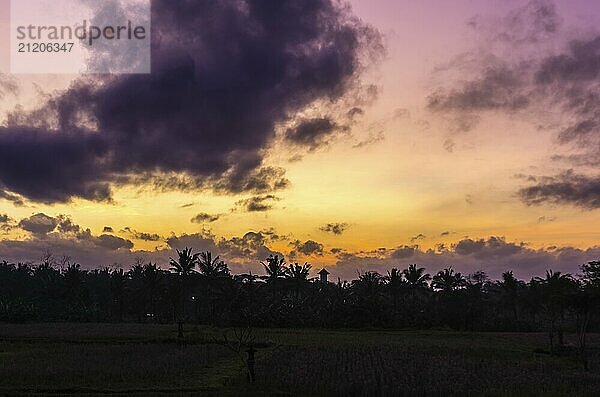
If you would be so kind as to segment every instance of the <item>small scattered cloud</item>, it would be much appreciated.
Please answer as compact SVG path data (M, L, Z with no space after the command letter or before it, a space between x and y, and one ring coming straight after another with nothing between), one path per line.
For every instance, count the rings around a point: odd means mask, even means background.
M325 225L324 225L319 228L322 232L329 233L331 233L335 235L341 235L349 228L349 224L345 223L329 223Z
M12 218L6 214L0 214L0 222L1 224L5 224L11 222L12 222Z
M448 138L444 140L443 145L444 150L445 150L450 153L453 153L456 146L456 144L454 140L450 138Z
M539 224L550 223L555 222L557 218L553 216L541 216L538 218L538 222Z
M426 236L423 234L421 233L417 235L412 237L410 240L412 243L422 240L426 239Z
M222 214L216 214L200 213L196 215L191 219L191 223L196 223L200 224L216 222L218 220L222 217Z
M308 240L302 243L299 239L294 241L289 244L295 248L290 254L291 257L295 257L297 253L307 256L324 256L324 248L323 244L317 242L312 240Z
M155 242L164 240L164 238L158 234L154 233L140 232L136 230L129 227L125 227L122 231L130 235L133 239L152 242Z
M474 203L474 200L472 195L471 194L467 194L466 196L465 194L465 200L466 204L471 205L475 204Z
M274 195L264 195L262 196L258 196L252 197L245 199L236 202L236 208L240 208L248 212L265 212L270 210L274 208L274 203L281 200L280 198Z
M373 145L377 143L381 142L385 140L385 135L384 131L378 131L376 132L369 133L369 134L367 138L353 145L353 148L357 149Z

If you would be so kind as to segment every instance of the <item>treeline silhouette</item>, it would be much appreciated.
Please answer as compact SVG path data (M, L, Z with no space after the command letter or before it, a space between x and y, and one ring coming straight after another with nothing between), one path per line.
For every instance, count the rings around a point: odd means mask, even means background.
M447 327L459 330L546 331L561 344L564 332L597 329L600 289L600 261L582 265L580 276L548 271L544 276L525 281L519 280L510 272L503 273L501 280L490 280L482 271L465 276L449 267L432 276L423 268L411 265L405 269L391 269L386 275L367 271L350 282L326 282L310 277L311 265L294 263L287 265L282 257L271 256L263 263L265 275L244 274L232 275L226 263L207 252L195 253L190 249L183 249L170 262L170 270L165 270L152 263L137 263L128 270L107 268L92 270L81 269L79 265L67 262L58 267L49 257L37 265L0 263L0 321L11 322L42 321L101 322L140 322L167 323L182 321L222 326L238 326L250 324L255 327L403 327L418 328Z

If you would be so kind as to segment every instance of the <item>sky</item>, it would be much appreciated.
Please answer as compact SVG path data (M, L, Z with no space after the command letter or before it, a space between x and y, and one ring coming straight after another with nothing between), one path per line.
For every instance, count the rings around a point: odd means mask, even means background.
M348 279L368 269L382 272L417 262L432 273L449 265L466 274L481 270L496 278L506 269L525 279L551 269L574 273L587 261L600 259L599 89L600 61L600 5L593 1L368 1L296 0L275 5L260 0L199 2L184 7L173 1L155 0L152 31L161 35L160 46L152 44L152 74L101 76L0 74L0 257L10 261L37 261L50 252L59 264L65 257L86 267L129 266L139 259L166 266L175 249L210 250L224 258L235 272L261 272L260 262L270 254L283 254L289 262L310 262L315 272L326 266L333 276Z

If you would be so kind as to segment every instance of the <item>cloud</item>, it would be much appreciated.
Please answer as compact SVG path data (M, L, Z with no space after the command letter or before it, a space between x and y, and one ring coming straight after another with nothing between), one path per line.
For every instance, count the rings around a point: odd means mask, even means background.
M222 215L220 214L216 214L214 215L206 213L200 213L196 215L191 219L191 223L196 223L200 224L205 223L210 223L215 222L220 219Z
M325 225L320 227L319 230L320 230L327 233L331 233L335 235L341 235L349 228L349 224L345 223L329 223Z
M598 52L600 49L600 37L597 36L587 40L575 40L570 43L566 52L562 54L550 56L544 59L535 74L536 83L543 84L591 81L596 80L600 74L600 55Z
M518 193L522 201L529 205L554 204L572 204L585 209L595 209L600 208L600 177L590 177L578 174L572 171L568 171L564 173L553 177L543 177L537 184L522 188Z
M409 258L413 257L418 249L418 247L414 246L403 246L394 250L391 255L392 258L400 259L403 258Z
M111 251L115 251L120 249L124 249L128 250L132 249L134 245L131 241L116 236L105 234L103 234L91 240L99 247L105 248Z
M111 227L106 226L106 227L103 228L103 233L114 233L114 229Z
M443 268L451 266L464 274L469 274L482 269L493 278L499 278L504 271L513 270L518 277L529 278L535 275L542 275L546 270L551 269L574 274L578 271L578 267L582 264L600 257L600 246L583 249L571 247L551 247L536 249L530 248L525 242L507 242L504 238L493 236L485 239L462 239L448 246L441 245L436 249L421 250L417 247L403 246L391 251L383 249L367 253L354 253L342 250L336 253L338 260L335 266L329 266L332 276L348 280L356 277L356 272L375 271L385 274L391 267L404 268L414 263L426 268L429 273L433 274Z
M18 91L18 87L14 79L9 76L5 74L0 73L0 99L1 99L8 95L14 94Z
M42 203L62 203L77 198L110 203L114 185L146 182L157 189L211 189L224 194L252 193L266 194L289 186L283 170L265 165L266 150L274 141L276 127L294 121L302 111L319 102L350 101L348 93L357 93L367 56L382 50L380 34L351 14L351 9L331 0L303 0L266 5L263 1L240 2L236 1L182 2L155 0L153 4L152 74L88 77L78 80L66 91L56 95L35 112L14 111L0 130L0 191ZM301 129L290 134L290 140L311 148L322 134Z
M0 214L0 223L5 224L11 222L12 222L12 218L6 214Z
M515 115L538 126L552 126L537 129L542 133L547 130L555 134L560 148L569 154L555 154L552 159L572 166L597 167L600 155L600 93L597 88L600 75L600 32L595 26L590 33L579 33L573 29L565 29L553 1L533 0L498 19L478 17L471 20L470 24L487 43L484 50L471 50L468 56L459 57L448 66L437 70L449 76L453 72L473 77L460 81L448 76L442 86L428 96L428 107L431 111L458 119L470 120L466 129L472 129L480 116L486 112ZM520 189L517 196L528 205L547 203L576 206L587 209L598 208L600 200L598 175L582 170L577 173L566 171L558 175L542 177L542 181Z
M294 247L294 250L290 252L290 257L295 258L297 253L307 256L312 256L314 255L319 256L323 256L324 252L323 253L324 248L323 244L321 244L312 240L308 240L302 243L299 239L294 241L289 244Z
M541 224L546 223L550 223L556 221L556 217L550 216L542 216L538 218L538 223Z
M454 140L450 138L446 138L443 143L443 147L447 152L452 153L453 153L456 146L456 144Z
M393 118L395 119L399 119L410 118L410 112L408 109L404 108L398 108L394 110L394 113Z
M289 236L287 235L282 235L278 233L275 229L271 227L271 228L264 229L260 231L260 234L266 238L264 239L266 239L272 242L289 240Z
M471 205L475 204L474 203L473 195L469 194L468 194L466 195L465 196L465 200L466 204Z
M153 242L161 241L165 239L164 238L158 234L155 233L141 232L138 231L129 227L125 227L121 232L126 233L134 239L139 240Z
M12 202L15 207L22 207L25 205L23 197L1 190L0 191L0 199L3 199Z
M306 147L309 151L313 151L321 147L327 146L332 138L339 132L347 131L348 127L338 125L338 124L329 117L317 118L300 120L296 126L291 128L287 129L284 136L285 140L296 145Z
M31 233L35 235L45 235L55 230L59 223L58 219L49 216L42 213L38 213L28 218L25 218L20 221L18 225L20 228Z
M512 10L500 19L478 16L471 18L467 24L483 36L488 45L497 42L503 42L513 45L526 45L539 43L553 37L559 32L563 22L556 9L554 2L549 0L530 0L523 5Z
M279 197L272 195L264 195L262 196L257 196L246 199L241 200L236 203L236 207L244 210L248 212L265 212L271 210L274 206L274 202L281 200Z
M417 235L412 237L411 240L413 243L420 240L426 239L426 236L423 234L421 233Z
M483 71L480 78L468 81L463 86L447 91L441 90L430 95L428 99L428 108L435 111L473 111L496 110L515 110L522 109L528 106L529 102L528 96L520 90L523 84L519 73L504 66L489 68ZM468 129L473 127L472 121Z
M385 135L384 131L379 131L370 133L366 139L359 142L353 145L353 148L357 148L356 149L365 147L370 146L383 141L385 140Z
M62 222L67 226L69 217L61 215L56 218L37 216L33 224L48 224L45 228L33 226L37 233L24 240L13 240L7 239L0 241L0 259L25 262L38 260L46 251L58 256L67 256L88 269L116 264L129 265L139 258L167 267L169 258L175 255L174 250L189 247L196 251L210 251L218 255L229 264L234 273L252 272L261 275L263 270L259 263L271 254L284 255L291 261L300 255L310 257L311 264L327 265L333 276L345 279L355 278L357 272L372 270L385 274L391 267L402 268L414 263L424 267L431 273L451 265L458 271L467 274L484 269L492 278L498 278L505 270L514 270L517 276L526 278L542 274L548 269L572 273L576 273L580 264L600 258L600 246L583 249L568 246L562 247L552 246L534 249L524 242L508 241L504 237L493 236L486 238L464 238L447 245L438 244L435 249L423 249L416 245L391 248L382 247L374 250L355 252L339 247L331 248L326 254L324 245L313 240L295 240L289 243L290 252L279 252L271 247L273 243L288 239L272 229L246 232L242 237L218 238L207 230L194 234L172 235L165 240L166 244L158 247L154 251L134 250L132 241L124 238L104 233L98 236L94 235L90 231L72 223L61 232L58 225ZM334 254L338 261L332 265L329 254ZM48 231L53 224L57 225L54 230Z

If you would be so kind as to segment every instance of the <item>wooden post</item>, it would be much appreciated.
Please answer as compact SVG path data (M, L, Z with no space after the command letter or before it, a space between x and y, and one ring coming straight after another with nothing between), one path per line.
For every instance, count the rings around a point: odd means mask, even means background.
M247 362L247 370L248 368L247 378L249 383L254 383L255 381L255 356L256 350L254 349L252 343L247 351L246 351L248 355Z
M178 347L181 348L185 347L185 342L183 330L183 324L182 320L178 320L178 335L177 339Z

